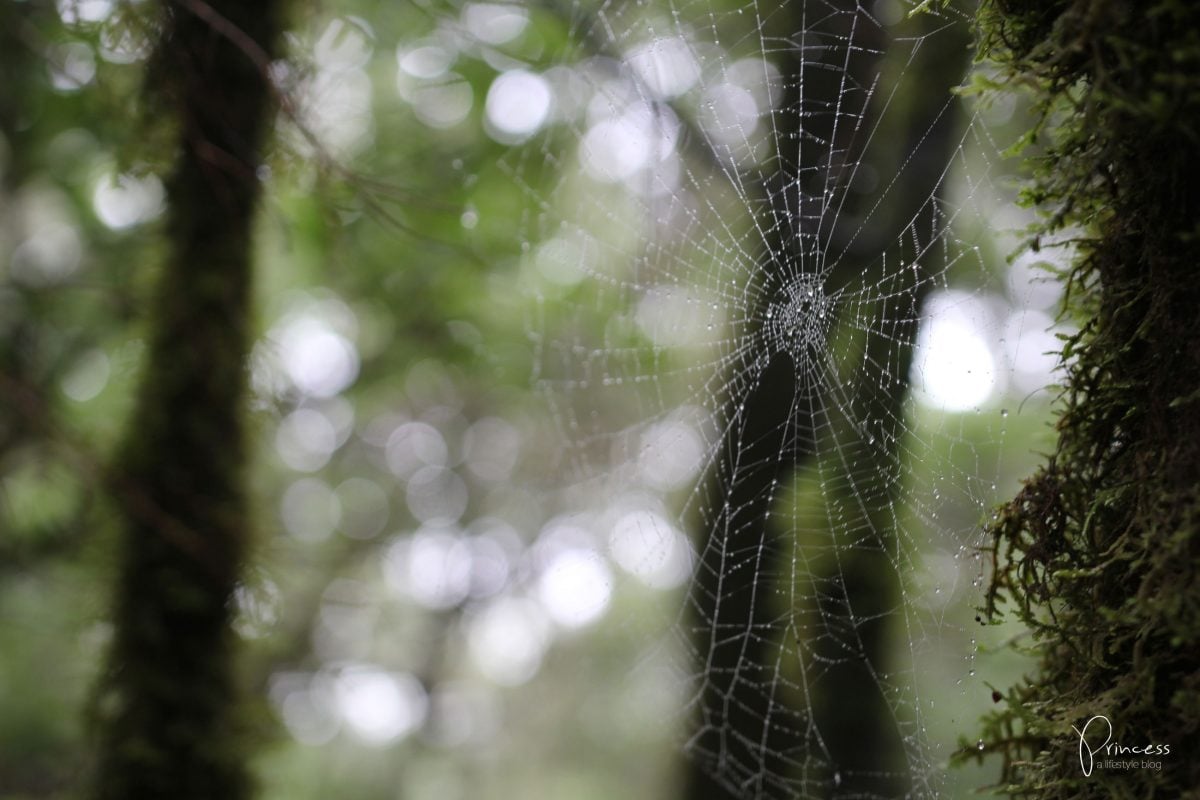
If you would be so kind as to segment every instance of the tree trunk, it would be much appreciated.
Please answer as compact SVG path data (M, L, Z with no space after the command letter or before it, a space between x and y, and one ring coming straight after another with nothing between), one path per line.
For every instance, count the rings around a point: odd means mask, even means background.
M820 371L839 358L826 358L839 315L835 304L830 307L829 336L808 346L809 363L761 343L762 363L738 365L747 380L730 395L724 417L730 423L710 492L711 520L692 598L700 669L706 674L684 795L689 800L720 798L902 796L911 788L901 732L879 676L888 663L889 610L900 600L894 549L901 418L920 304L931 283L928 275L896 265L913 262L943 231L933 207L955 144L956 113L947 109L951 89L965 72L966 37L943 33L914 50L911 41L899 41L881 62L889 35L922 36L946 24L927 14L888 34L854 11L831 15L804 31L795 5L780 66L785 96L775 123L782 161L776 182L767 188L771 219L761 282L766 306L756 316L760 321L798 277L816 273L823 257L839 256L823 280L826 297L847 286L876 286L873 294L894 296L891 306L871 310L880 328L867 333L860 372L839 376L854 397L852 407L831 413L835 399L824 395ZM856 126L852 114L879 114L891 91L883 80L866 102L875 78L900 75L904 78L877 132L871 163L887 181L899 177L861 233L820 212L825 188L841 197L874 119ZM832 476L858 517L842 521L835 537L827 516L801 527L779 504L804 465L841 473ZM792 687L798 668L822 676L808 697ZM837 217L863 213L879 196L849 198ZM793 553L803 551L815 571L792 575ZM840 448L846 459L817 458L819 449ZM873 422L869 430L847 428L849 416ZM821 667L814 658L836 660L836 668ZM832 561L814 554L837 550Z
M250 327L251 251L254 211L261 190L257 170L273 103L266 69L279 27L277 0L178 0L164 3L163 33L149 79L179 132L179 154L167 187L167 259L154 302L148 352L135 414L113 475L123 531L115 613L115 639L100 697L100 756L93 796L107 800L159 797L235 800L249 796L250 787L237 724L232 600L249 535L244 482L246 448L243 412Z

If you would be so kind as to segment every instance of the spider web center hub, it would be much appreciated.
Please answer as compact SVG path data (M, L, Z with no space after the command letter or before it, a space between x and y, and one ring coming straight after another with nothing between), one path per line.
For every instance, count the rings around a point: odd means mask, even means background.
M791 282L784 290L781 297L770 305L767 312L765 329L768 347L771 351L788 353L796 362L807 362L825 342L832 310L832 299L826 295L822 281L814 276L803 276Z

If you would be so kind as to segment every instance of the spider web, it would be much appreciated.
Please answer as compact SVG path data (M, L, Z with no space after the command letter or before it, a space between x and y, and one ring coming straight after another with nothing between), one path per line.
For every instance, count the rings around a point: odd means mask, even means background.
M927 797L939 794L949 747L928 732L936 722L929 681L974 675L970 602L980 574L980 523L994 499L1003 443L1005 364L970 342L1002 340L1003 314L995 310L996 250L988 235L999 193L990 177L996 147L951 92L968 69L970 14L953 6L911 14L914 3L795 0L784 3L575 3L547 11L566 21L574 47L541 75L553 87L555 124L502 163L529 198L525 274L538 308L530 324L536 375L566 444L562 470L597 503L654 510L627 523L651 581L668 572L684 530L690 579L665 652L684 695L688 798ZM937 380L958 392L938 394Z

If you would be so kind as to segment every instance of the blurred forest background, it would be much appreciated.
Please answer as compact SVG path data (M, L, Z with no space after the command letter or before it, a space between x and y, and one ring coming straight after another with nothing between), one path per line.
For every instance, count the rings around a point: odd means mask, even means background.
M614 16L606 4L328 1L290 3L270 77L280 101L260 166L249 358L249 550L233 594L236 681L248 699L237 719L261 798L668 798L682 795L687 730L690 645L675 634L703 533L694 496L720 444L711 423L725 394L692 390L731 364L711 348L689 306L641 304L644 275L607 292L598 277L674 223L651 218L636 178L676 169L700 175L705 155L687 132L656 153L634 134L628 104L613 112L623 70L639 71L688 125L721 142L720 129L772 105L772 85L736 65L774 59L735 1L683 4L645 0ZM166 185L178 154L174 126L145 88L161 26L155 4L92 0L7 0L0 20L0 798L77 797L95 767L95 727L105 714L101 677L114 637L113 607L122 543L111 474L123 437L137 437L136 390L147 356L154 292L168 251ZM1029 219L1019 210L1001 153L1026 124L1014 102L954 99L951 166L937 185L974 257L939 268L936 291L924 298L913 395L903 402L905 517L927 552L902 605L927 619L920 643L937 651L919 675L922 729L937 774L993 701L991 686L1009 686L1026 665L999 645L1021 631L973 622L983 567L971 555L989 507L1012 492L1048 443L1057 289L1028 255L1009 263ZM600 375L557 395L573 347L615 350L630 335L668 355L640 366L654 399L588 394ZM877 0L868 9L881 27L904 26L959 64L938 77L946 88L968 81L970 10L921 21L897 0ZM915 105L922 81L899 82L915 61L881 54L871 79L898 85L893 106ZM962 796L996 778L988 762L941 776L946 796ZM706 31L703 60L671 54L688 31ZM677 261L701 266L720 252L680 246ZM755 211L714 188L712 208ZM622 314L632 335L611 326Z

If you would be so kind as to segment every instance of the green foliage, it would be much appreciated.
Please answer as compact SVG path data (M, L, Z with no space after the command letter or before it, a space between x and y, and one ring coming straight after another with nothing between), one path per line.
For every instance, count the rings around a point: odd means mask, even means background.
M1193 344L1200 291L1198 225L1200 217L1196 141L1200 127L1200 6L1179 0L1163 0L1143 6L1114 0L1078 0L1052 3L990 0L979 9L980 53L1000 67L1001 89L1029 91L1038 120L1025 145L1035 172L1022 197L1044 214L1030 247L1071 245L1075 250L1065 311L1082 325L1063 345L1067 376L1061 402L1058 449L992 523L994 575L985 606L990 619L1012 613L1031 627L1038 670L1005 693L1003 707L985 719L982 741L965 749L962 759L1002 753L1006 793L1039 797L1200 797L1200 766L1191 755L1200 725L1200 672L1195 656L1200 643L1200 497L1200 423L1195 408L1200 380L1200 350ZM1078 728L1100 713L1112 720L1114 743L1171 745L1158 769L1097 770L1088 778L1081 773Z

